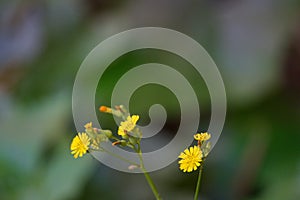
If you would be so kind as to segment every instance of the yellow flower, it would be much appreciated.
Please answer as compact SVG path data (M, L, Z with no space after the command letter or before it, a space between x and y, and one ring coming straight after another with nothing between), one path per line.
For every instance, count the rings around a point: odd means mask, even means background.
M84 129L91 129L92 127L92 122L87 123L84 127L86 128Z
M86 133L78 133L78 134L73 140L71 144L70 149L72 151L71 154L73 154L74 158L78 158L78 156L81 157L86 153L89 148L90 143L90 139Z
M128 131L129 132L132 131L134 129L139 118L139 116L137 115L133 115L132 117L128 116L126 121L121 122L121 123L118 130L118 134L122 136L126 135Z
M194 139L200 141L200 142L208 140L212 137L211 136L209 133L205 132L206 133L198 133L194 135Z
M185 149L178 157L182 159L178 162L180 165L180 170L182 170L184 172L192 172L193 170L197 170L197 167L199 167L202 160L202 152L199 146L195 146L193 147L188 148L190 149Z

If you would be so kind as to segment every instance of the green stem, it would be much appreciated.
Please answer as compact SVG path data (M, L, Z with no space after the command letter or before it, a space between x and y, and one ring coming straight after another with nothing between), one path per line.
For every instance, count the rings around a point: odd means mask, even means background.
M139 157L140 161L140 166L143 173L153 193L156 198L156 200L161 200L161 198L154 183L146 169L145 169L143 160L142 155L141 148L140 150L140 146L138 143L138 149L135 149Z
M156 187L153 182L150 176L146 170L144 169L146 168L141 168L148 183L153 193L157 200L161 200L161 198L158 192Z
M194 197L194 200L198 200L198 197L200 188L201 178L203 167L203 163L201 163L198 176L197 184Z

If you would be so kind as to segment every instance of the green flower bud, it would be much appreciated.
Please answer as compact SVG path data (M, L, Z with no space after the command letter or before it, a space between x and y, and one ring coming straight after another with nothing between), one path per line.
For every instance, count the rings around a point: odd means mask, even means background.
M113 137L112 136L112 132L109 130L102 130L102 134L103 133L109 138Z
M126 140L127 139L130 137L126 134L121 136L123 137L122 138Z
M137 143L137 138L135 137L129 137L129 141L132 145L136 145Z

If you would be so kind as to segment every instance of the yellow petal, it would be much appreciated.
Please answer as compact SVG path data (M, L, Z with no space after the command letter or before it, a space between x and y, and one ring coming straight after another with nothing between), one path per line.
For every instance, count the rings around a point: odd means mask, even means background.
M135 125L139 119L139 116L137 115L133 115L132 117L132 121Z

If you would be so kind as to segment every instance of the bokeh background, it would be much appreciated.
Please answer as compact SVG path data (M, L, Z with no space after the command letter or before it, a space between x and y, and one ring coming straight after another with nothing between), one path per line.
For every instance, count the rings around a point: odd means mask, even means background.
M237 199L266 200L300 200L300 22L300 2L296 0L224 0L187 1L179 0L145 1L116 0L112 1L96 0L57 0L41 1L1 0L0 6L0 199L6 200L23 199L75 200L88 199L154 199L142 175L121 173L105 166L88 155L81 159L73 159L68 148L76 132L72 116L72 89L77 70L85 57L99 42L112 35L131 28L147 26L156 26L170 28L189 35L203 45L215 61L223 77L227 93L228 103L228 112L224 130L218 142L205 163L200 198L204 199L217 200ZM198 172L186 174L179 171L177 162L164 169L151 173L164 199L192 199ZM96 97L98 106L109 102L109 92L116 78L125 66L132 66L155 59L171 64L180 65L180 61L163 52L148 51L129 55L117 61L103 83L103 88L98 90ZM148 105L155 100L165 99L166 92L157 88L148 88L152 98L146 97L148 104L143 102L145 98L137 92L130 109L135 109L146 120L140 123L147 123L147 114ZM205 130L210 116L210 108L208 92L196 91L202 103L201 121L199 131ZM165 129L171 132L178 127L176 116L177 102L170 101L165 104L172 114ZM106 126L113 126L107 116L99 113L99 120Z

